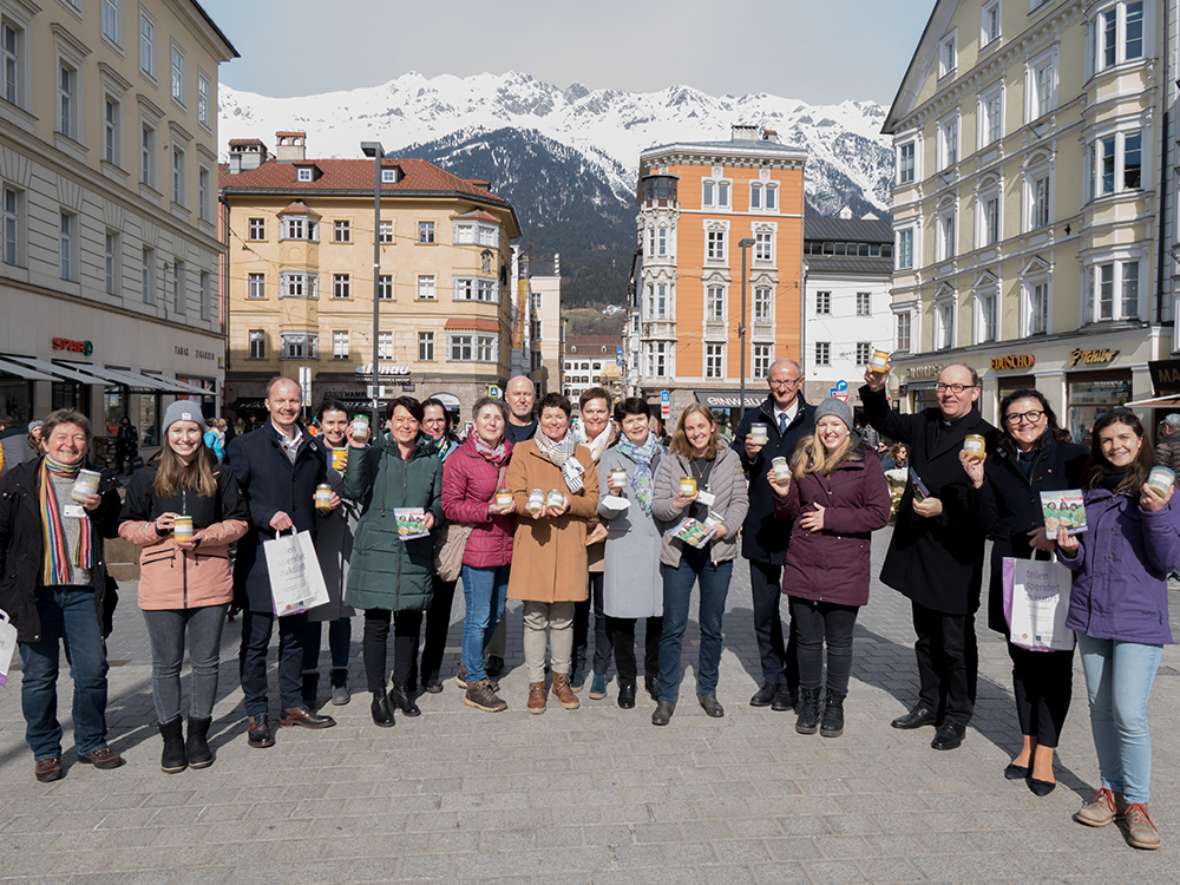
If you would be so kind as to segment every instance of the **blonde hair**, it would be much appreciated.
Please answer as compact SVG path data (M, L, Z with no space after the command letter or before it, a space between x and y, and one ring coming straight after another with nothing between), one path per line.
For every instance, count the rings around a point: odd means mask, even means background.
M184 463L165 439L160 451L160 462L153 484L153 491L161 497L171 497L176 495L182 490L192 491L203 497L212 497L216 495L218 486L215 471L215 458L203 441L188 464Z
M680 415L669 445L669 451L673 454L686 457L694 457L693 446L688 442L685 431L685 425L688 418L694 414L700 414L709 422L713 429L704 457L708 460L712 460L716 458L721 447L719 433L715 416L706 405L699 403L693 403L683 410Z
M854 447L852 434L850 433L834 453L829 453L817 435L813 435L803 438L798 445L792 458L791 463L793 476L798 480L811 473L828 475L841 463L851 455Z

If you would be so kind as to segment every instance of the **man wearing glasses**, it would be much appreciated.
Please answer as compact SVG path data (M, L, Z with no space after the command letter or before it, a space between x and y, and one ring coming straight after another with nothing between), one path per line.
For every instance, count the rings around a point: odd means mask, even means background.
M781 357L771 365L768 375L769 397L756 409L745 413L732 446L740 456L749 480L749 510L743 525L742 556L749 561L754 622L762 670L762 685L750 700L752 706L784 711L792 709L796 703L798 683L795 630L791 627L785 648L780 614L782 569L791 528L775 517L774 496L766 477L773 459L780 456L790 460L800 440L814 432L814 408L806 403L801 395L804 377L798 362ZM752 434L753 425L760 425L759 434Z
M998 433L974 408L980 394L980 379L973 368L953 363L939 373L936 388L938 406L910 416L891 411L885 393L888 375L865 371L865 386L859 390L867 421L883 435L909 447L911 468L930 494L917 494L912 481L904 493L880 580L911 600L920 688L917 702L909 712L890 723L897 729L914 729L929 725L938 726L931 747L947 751L960 746L973 711L978 659L973 617L979 606L984 546L983 534L974 525L970 482L958 458L967 434L984 435L989 451L998 439Z

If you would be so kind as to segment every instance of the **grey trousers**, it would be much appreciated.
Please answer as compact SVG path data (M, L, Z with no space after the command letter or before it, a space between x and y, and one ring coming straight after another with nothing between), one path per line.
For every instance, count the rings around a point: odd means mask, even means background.
M548 645L551 657L551 669L554 674L569 675L573 644L573 623L575 606L573 602L549 603L526 601L524 605L524 655L530 683L545 682L544 664Z

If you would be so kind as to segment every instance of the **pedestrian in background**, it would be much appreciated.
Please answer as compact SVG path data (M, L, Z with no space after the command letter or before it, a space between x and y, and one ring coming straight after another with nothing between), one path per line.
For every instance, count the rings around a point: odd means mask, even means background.
M700 645L697 668L697 699L709 717L720 718L725 712L716 695L723 640L722 623L733 566L738 551L736 539L749 510L746 482L738 455L721 443L713 414L705 405L692 404L682 412L667 456L660 461L653 480L652 512L662 524L661 571L663 590L663 627L660 640L658 702L651 721L660 727L668 724L675 710L682 674L680 657L694 583L700 583L699 609ZM693 546L674 536L685 519L690 517L704 524L711 513L718 521L700 546ZM686 494L681 485L686 478L695 482L696 494ZM711 504L701 502L701 492L711 496Z
M1103 826L1120 817L1126 822L1128 842L1135 848L1158 849L1161 843L1159 831L1148 810L1152 765L1151 737L1147 715L1149 697L1161 662L1163 646L1172 642L1168 608L1167 575L1180 564L1180 509L1176 505L1173 485L1163 490L1148 482L1152 459L1140 420L1129 410L1119 409L1100 416L1093 427L1092 466L1086 480L1085 503L1087 531L1073 536L1060 527L1056 538L1059 560L1074 571L1067 626L1077 632L1090 709L1091 726L1102 783L1095 795L1073 817L1088 826Z
M430 607L425 616L424 634L420 670L421 683L426 692L437 693L443 690L441 670L449 627L457 580L443 581L436 572L433 576L433 589ZM429 398L422 403L423 409L422 435L433 447L433 455L443 464L459 447L459 441L450 430L450 418L443 402L435 398Z
M1154 454L1154 464L1168 467L1180 476L1180 413L1169 413L1159 424L1157 430L1158 434Z
M224 419L214 417L207 422L207 428L203 438L204 445L212 452L218 463L224 461L224 450L226 442L225 435L226 424Z
M131 478L120 517L119 536L141 548L137 590L152 649L152 695L163 745L160 768L167 773L178 773L188 767L205 768L215 761L207 742L217 690L222 629L234 589L229 547L248 531L246 504L232 472L221 468L203 440L206 425L197 404L181 399L167 407L162 427L163 443L158 466L142 466ZM186 741L183 726L180 677L186 645L192 665L190 709ZM177 536L177 519L187 521L189 530Z
M117 599L103 556L103 540L116 536L120 503L115 475L103 472L94 491L79 487L77 498L71 494L83 468L94 470L87 460L91 438L90 424L84 415L71 410L57 410L43 424L44 456L11 467L0 480L0 605L16 628L22 669L21 704L26 726L26 741L34 755L36 780L48 783L62 778L62 728L56 716L60 647L64 644L74 685L72 717L77 759L102 770L123 765L122 757L107 745L108 667L105 640L110 631L110 617Z

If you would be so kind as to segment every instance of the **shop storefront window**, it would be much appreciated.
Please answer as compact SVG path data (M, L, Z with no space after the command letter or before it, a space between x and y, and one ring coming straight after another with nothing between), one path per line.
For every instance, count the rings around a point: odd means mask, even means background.
M127 395L122 388L108 387L104 393L104 424L107 435L113 438L116 435L119 423L127 412Z
M1132 379L1130 371L1116 373L1103 373L1101 377L1087 378L1070 378L1068 385L1068 428L1074 442L1082 442L1098 416L1132 400Z
M12 418L15 424L23 424L32 419L32 384L24 379L14 378L0 379L0 417L6 416Z
M66 409L71 409L80 411L88 416L88 406L89 398L83 395L82 384L75 382L53 382L51 390L51 410Z
M158 419L159 411L158 407L159 395L139 395L133 397L130 417L137 429L141 446L159 446Z

